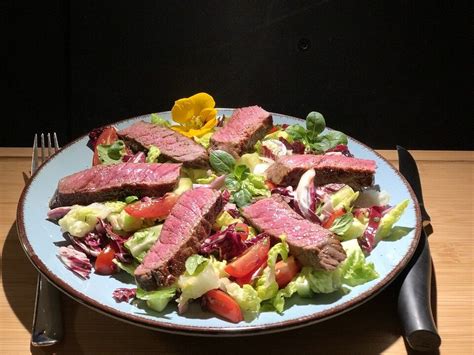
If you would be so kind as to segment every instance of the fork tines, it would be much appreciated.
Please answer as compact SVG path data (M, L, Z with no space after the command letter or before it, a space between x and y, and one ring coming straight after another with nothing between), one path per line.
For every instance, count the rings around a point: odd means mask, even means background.
M59 151L59 145L56 132L54 132L51 139L51 134L47 133L46 137L47 143L47 147L45 141L45 134L41 132L40 139L40 144L41 156L38 155L38 134L34 134L33 148L33 152L31 168L31 172L34 173L37 168L48 159L55 153Z

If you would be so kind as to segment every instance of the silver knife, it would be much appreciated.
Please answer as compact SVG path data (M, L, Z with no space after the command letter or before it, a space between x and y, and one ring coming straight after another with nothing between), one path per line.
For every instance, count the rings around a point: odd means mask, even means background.
M430 218L424 206L420 179L418 169L415 160L405 148L397 146L397 150L399 159L399 170L401 173L410 184L417 198L420 208L423 226L420 239L419 244L412 259L406 269L400 290L398 301L398 312L403 330L404 336L408 344L412 349L420 351L432 351L438 349L441 343L441 339L438 333L436 325L433 317L431 305L431 283L432 261L427 237L432 231L430 222Z

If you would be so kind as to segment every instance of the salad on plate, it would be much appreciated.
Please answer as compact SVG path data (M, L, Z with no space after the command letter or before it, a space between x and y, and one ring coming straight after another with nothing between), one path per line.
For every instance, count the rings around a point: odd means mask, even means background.
M120 131L112 125L90 131L88 145L92 150L91 167L62 178L50 203L48 219L57 223L69 245L58 247L58 258L78 277L85 279L92 273L113 277L120 273L130 274L135 282L128 287L111 290L110 296L118 302L129 302L161 312L171 303L175 303L179 313L185 315L189 304L199 302L204 309L232 323L252 321L262 312L283 313L287 300L295 295L306 298L337 292L351 292L351 288L379 278L375 265L366 258L383 239L390 238L409 201L390 201L390 195L374 183L376 170L376 161L354 157L348 147L346 134L326 128L324 116L317 112L308 113L305 125L274 124L270 113L258 106L239 108L229 117L218 115L214 100L209 94L200 93L176 101L171 111L172 122L153 113L149 122L138 121Z

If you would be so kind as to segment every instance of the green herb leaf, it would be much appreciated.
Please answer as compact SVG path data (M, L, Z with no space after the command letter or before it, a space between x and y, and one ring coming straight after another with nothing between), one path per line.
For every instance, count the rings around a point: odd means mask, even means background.
M234 176L240 181L245 180L249 174L250 173L250 169L245 165L237 165L234 170Z
M241 187L241 183L237 180L235 176L231 175L227 175L225 179L225 184L226 188L232 192L233 191L238 191Z
M324 152L331 149L340 144L348 144L347 136L343 133L335 130L331 130L326 134L318 136L315 142L309 146L311 149L318 152Z
M326 127L325 119L321 113L313 111L309 113L306 119L307 135L308 138L310 142L314 141L319 134L323 132Z
M342 216L335 219L330 229L333 233L340 235L344 234L350 227L353 221L353 217L352 213L347 213Z
M245 206L249 204L252 198L251 194L248 190L244 189L240 189L240 190L234 193L233 196L233 202L240 208Z
M210 162L211 166L217 173L222 174L227 174L231 173L234 169L235 163L235 159L228 153L222 150L215 150L210 153Z
M171 126L170 122L155 113L151 114L151 123L164 127L169 127Z
M285 132L289 134L290 137L294 140L299 140L301 141L306 139L306 129L302 126L298 124L294 124L296 125L291 125L286 128Z

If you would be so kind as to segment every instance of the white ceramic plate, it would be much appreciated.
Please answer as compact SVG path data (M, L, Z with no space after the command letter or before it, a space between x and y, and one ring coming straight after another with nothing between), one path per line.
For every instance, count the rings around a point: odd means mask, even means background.
M118 287L134 287L134 282L131 276L121 273L117 276L103 276L92 273L90 279L84 280L78 277L66 268L57 257L57 243L65 241L58 226L46 220L48 209L48 203L55 190L60 178L90 167L92 159L92 152L86 145L88 138L84 136L69 144L37 170L24 190L18 206L17 219L20 240L25 251L33 264L42 273L55 285L74 299L96 310L119 319L152 329L178 333L210 336L221 335L227 336L265 333L291 329L325 320L354 308L375 295L388 285L404 267L413 255L420 236L420 213L416 198L405 179L385 159L368 147L357 141L349 138L349 149L357 158L372 159L378 164L374 182L390 193L392 205L409 198L410 204L397 225L413 228L409 234L398 240L380 242L367 259L375 264L380 277L368 283L351 288L348 294L317 295L312 299L301 299L296 296L287 301L287 306L283 314L268 312L260 314L258 318L252 321L233 324L213 316L209 313L201 311L199 305L192 305L187 313L179 316L174 304L170 304L165 311L159 313L126 303L116 303L112 297L112 292ZM300 124L305 125L303 120L280 114L272 114L274 123ZM150 120L150 116L146 115L116 123L117 128L122 129L138 120ZM231 115L233 109L219 109L219 114ZM170 112L162 112L160 116L170 119Z

